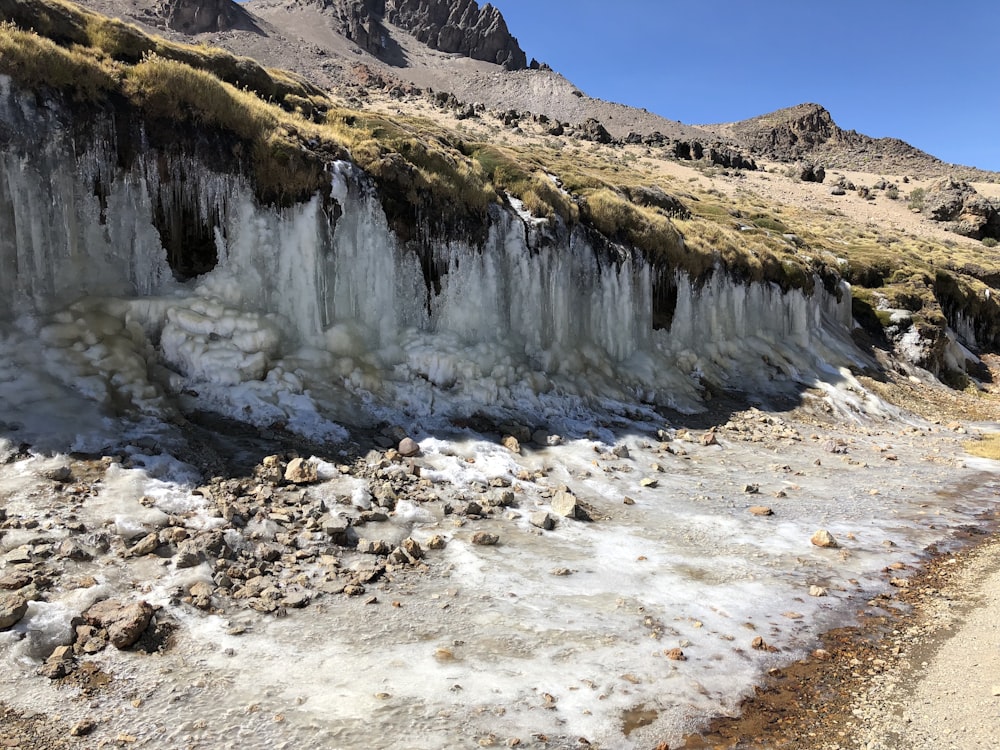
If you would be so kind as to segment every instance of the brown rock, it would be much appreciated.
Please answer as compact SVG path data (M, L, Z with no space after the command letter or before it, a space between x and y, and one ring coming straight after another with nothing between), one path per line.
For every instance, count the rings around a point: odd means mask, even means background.
M752 515L764 517L773 515L773 511L770 507L766 506L751 506L748 510Z
M0 630L5 630L11 628L21 620L27 612L28 604L27 600L23 596L16 594L0 594Z
M669 660L676 661L686 661L687 659L681 648L674 648L668 650L663 653Z
M295 458L290 461L285 469L284 476L285 481L294 484L308 484L316 482L318 479L316 466L302 458Z
M834 537L826 530L822 529L815 532L812 536L810 541L813 545L824 548L837 548L839 545Z
M517 438L511 435L507 435L503 437L502 442L503 446L505 447L513 453L518 454L522 453L520 443Z
M152 605L144 601L125 604L115 600L105 600L97 603L84 613L84 619L93 626L107 629L110 642L120 650L125 650L136 643L150 623L155 610Z
M499 536L493 533L482 531L480 531L473 534L472 539L472 544L479 546L495 546L499 541Z

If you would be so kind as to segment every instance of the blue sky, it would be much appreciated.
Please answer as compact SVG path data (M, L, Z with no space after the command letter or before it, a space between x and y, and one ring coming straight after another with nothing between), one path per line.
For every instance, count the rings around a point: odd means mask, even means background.
M691 124L736 121L803 102L816 102L826 107L840 126L876 137L895 136L948 162L1000 170L1000 0L910 0L762 1L740 0L490 0L500 10L528 56L546 62L589 95L648 109L665 117Z

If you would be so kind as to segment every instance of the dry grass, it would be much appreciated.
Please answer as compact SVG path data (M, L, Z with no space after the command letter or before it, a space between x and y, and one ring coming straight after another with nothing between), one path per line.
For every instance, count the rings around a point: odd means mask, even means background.
M1000 433L985 433L978 439L970 440L963 443L964 449L969 453L975 456L995 460L1000 460Z

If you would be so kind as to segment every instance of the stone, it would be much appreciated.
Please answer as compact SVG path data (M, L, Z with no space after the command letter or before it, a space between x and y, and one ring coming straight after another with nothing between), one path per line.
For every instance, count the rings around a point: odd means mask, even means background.
M544 530L552 530L555 526L555 519L548 512L542 511L537 511L529 515L529 522L531 525Z
M639 482L640 487L652 489L658 487L658 479L651 477L643 477Z
M406 437L399 442L398 447L398 451L399 455L405 458L415 457L420 454L420 447L418 443L410 437Z
M197 545L194 540L186 540L179 545L177 553L174 558L174 566L179 569L191 568L200 564L201 560L201 556Z
M670 660L675 661L686 661L687 659L681 648L674 648L667 650L663 654Z
M58 548L58 553L60 557L77 562L85 562L93 559L93 555L77 542L74 539L68 538L62 541Z
M0 577L0 589L11 591L15 591L29 585L32 581L32 575L25 571L15 570L10 570Z
M321 519L321 527L324 533L329 537L331 542L340 546L347 546L350 540L349 538L350 520L342 516L328 514Z
M151 554L155 551L160 544L159 533L150 533L141 538L139 541L128 550L129 557L139 557Z
M710 431L705 433L701 436L700 441L701 445L706 446L714 446L719 444L716 434L712 431Z
M364 554L383 555L387 555L391 552L391 548L388 543L383 540L358 539L357 551Z
M813 597L820 597L827 596L827 589L824 587L816 585L811 585L809 589L809 595Z
M5 630L11 628L21 620L27 612L28 606L28 602L26 598L18 594L0 594L0 630Z
M815 531L810 540L813 545L823 548L837 548L839 545L836 540L830 532L824 529Z
M755 650L771 652L777 652L777 648L767 643L761 636L756 636L753 640L750 647Z
M502 438L502 445L513 453L520 454L521 450L520 441L512 435L507 435Z
M773 511L770 507L766 506L751 506L748 510L751 514L755 516L764 517L773 515Z
M109 640L119 650L127 649L135 644L149 625L155 611L152 605L142 600L128 604L113 600L105 600L95 604L84 613L83 617L88 624L107 629Z
M83 719L74 724L70 731L70 735L74 737L81 737L89 735L95 730L97 726L96 722L90 719Z
M551 501L552 512L560 516L567 518L576 518L579 508L579 504L577 499L572 493L567 490L559 490L553 497Z
M499 535L490 532L478 531L473 534L472 539L472 544L479 546L495 546L499 541Z
M427 540L427 545L428 549L437 550L444 549L447 544L447 542L445 538L439 535L434 535Z
M62 678L69 674L74 670L75 666L73 646L63 645L58 647L53 651L39 670L38 674L53 680Z
M628 448L625 444L621 444L614 447L611 452L615 457L622 459L630 459L630 453Z
M285 481L296 485L315 483L318 479L316 466L305 459L299 457L291 460L286 467L284 474Z

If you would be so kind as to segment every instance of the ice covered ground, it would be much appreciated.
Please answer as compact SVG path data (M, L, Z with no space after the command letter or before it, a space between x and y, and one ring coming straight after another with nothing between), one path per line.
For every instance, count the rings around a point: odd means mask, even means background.
M86 716L98 722L96 740L124 735L147 747L460 747L518 742L527 747L616 747L649 747L663 740L673 743L708 717L732 711L767 669L808 653L820 632L847 622L918 561L927 545L946 543L995 501L996 479L986 466L965 467L952 432L931 426L813 424L804 411L787 419L750 409L721 420L713 445L702 430L612 419L557 446L525 444L520 455L470 430L422 436L421 481L382 521L357 530L395 543L408 535L426 547L434 534L448 541L417 566L400 566L357 597L318 592L311 606L276 619L221 597L220 614L208 614L178 600L175 592L212 577L212 565L181 569L167 555L124 559L114 551L86 563L52 556L57 583L0 642L7 665L0 680L0 700L75 721ZM46 477L63 464L82 477L83 464L61 456L14 456L0 471L7 515L19 521L0 538L9 572L20 550L69 537L67 513L88 528L134 540L180 515L190 532L225 524L209 500L194 492L195 474L177 461L134 448L125 463L105 461L92 493L70 502ZM61 687L34 673L43 657L68 635L68 619L103 597L145 598L179 624L172 649L153 656L107 650L91 657L112 678L109 687L83 696L75 683ZM328 456L308 494L367 506L376 481L335 467L344 456ZM532 513L551 510L552 494L563 485L573 491L594 520L561 519L545 532L528 522ZM512 491L514 504L479 515L444 510ZM814 547L809 536L823 527L841 543L835 550ZM472 544L473 533L486 530L500 537L495 547ZM364 556L346 548L339 564L350 569ZM320 562L305 560L300 571L313 582ZM751 515L753 505L769 505L772 516ZM388 471L411 471L407 462L389 463ZM368 455L368 463L386 461L381 453Z

